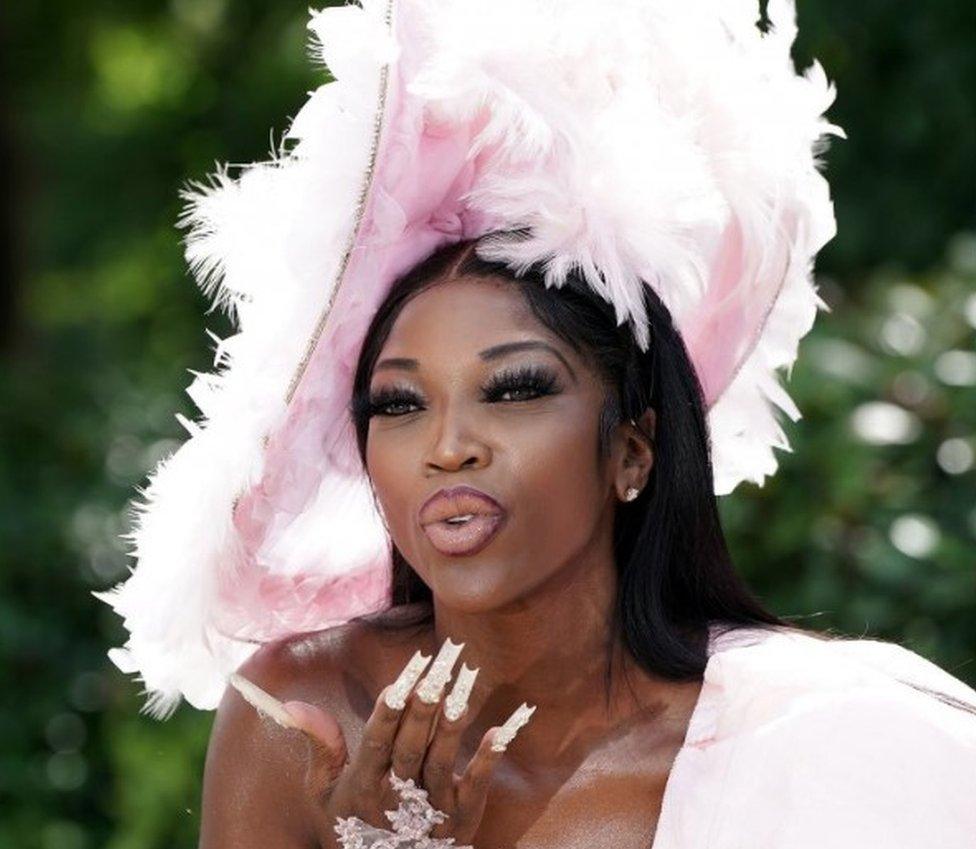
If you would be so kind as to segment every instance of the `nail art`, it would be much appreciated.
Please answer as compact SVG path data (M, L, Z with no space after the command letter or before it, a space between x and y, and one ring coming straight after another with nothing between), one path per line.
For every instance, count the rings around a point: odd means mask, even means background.
M473 685L480 668L471 669L463 662L452 690L445 700L444 712L447 719L452 722L460 718L466 708Z
M417 681L423 673L431 659L432 655L425 655L418 649L393 684L388 687L384 695L384 701L389 708L395 710L403 710L406 704L406 700Z
M451 677L453 667L465 644L454 644L450 638L446 638L428 673L418 687L417 692L418 698L426 704L436 703L440 698L446 684Z
M252 682L236 673L232 673L229 677L229 682L241 695L247 702L257 709L260 714L268 717L284 728L297 728L291 717L284 708L282 703Z
M536 705L530 708L524 701L506 721L495 734L491 748L493 752L504 752L509 744L515 737L519 729L527 723L536 709Z

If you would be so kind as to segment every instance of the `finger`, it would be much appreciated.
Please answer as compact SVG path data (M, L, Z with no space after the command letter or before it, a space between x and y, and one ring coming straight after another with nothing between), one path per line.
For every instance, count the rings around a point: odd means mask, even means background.
M391 769L402 780L414 779L416 783L419 779L433 720L440 706L440 698L431 703L424 702L415 693L409 703L401 721L394 743L391 759Z
M283 703L237 672L229 675L229 682L245 700L254 706L261 714L269 717L283 727L300 731L313 743L313 751L308 765L309 771L307 779L316 792L329 792L337 779L347 759L347 749L345 739L337 720L329 713L305 702L295 701Z
M435 826L431 833L433 837L454 837L457 843L462 844L470 841L474 836L482 819L494 771L497 764L504 756L504 750L496 751L492 748L493 735L501 729L494 726L485 733L477 750L460 779L455 784L456 788L455 792L456 798L451 817L444 823Z
M282 706L291 718L296 728L302 731L321 747L330 759L334 761L340 766L348 760L348 752L344 735L338 722L332 714L313 705L299 701L288 701Z
M390 759L397 730L406 705L406 698L431 659L431 655L423 655L418 649L395 681L381 692L367 721L360 744L349 766L350 779L360 792L371 792L385 776L390 766Z
M427 750L433 724L439 709L444 689L452 674L453 667L464 644L455 644L447 637L425 677L419 684L408 705L397 732L392 755L392 770L401 779L419 781L422 766Z
M468 711L468 700L479 669L471 669L463 663L451 692L444 701L443 711L439 714L434 732L422 767L423 786L428 791L430 803L439 810L449 812L453 810L455 793L455 775L454 770L461 739L464 731L470 723L470 715Z
M494 768L519 730L527 723L536 709L523 702L506 721L502 726L491 728L484 736L478 749L458 783L455 813L455 834L460 842L474 835L483 814Z
M290 701L283 704L283 708L291 719L295 728L303 732L313 743L312 759L309 768L308 779L317 792L328 794L338 780L348 759L348 750L344 735L338 722L332 714L313 705L299 701Z

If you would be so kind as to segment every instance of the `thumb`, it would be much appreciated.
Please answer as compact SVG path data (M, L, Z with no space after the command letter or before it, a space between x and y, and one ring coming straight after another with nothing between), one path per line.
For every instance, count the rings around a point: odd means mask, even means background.
M261 713L267 715L284 727L299 730L313 743L310 776L317 788L323 788L327 793L338 779L348 758L347 745L339 723L331 713L302 701L281 702L249 680L237 673L229 675L229 682L241 696Z
M348 750L342 729L335 717L329 712L303 701L287 701L282 706L297 728L302 731L316 743L332 767L337 771L348 761Z

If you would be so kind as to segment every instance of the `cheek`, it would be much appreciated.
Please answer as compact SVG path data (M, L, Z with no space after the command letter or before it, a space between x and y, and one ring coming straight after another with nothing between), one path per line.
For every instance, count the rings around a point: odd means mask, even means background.
M412 503L411 499L418 484L415 469L417 465L416 449L408 438L399 438L393 433L380 432L369 436L366 453L367 469L375 494L394 539L400 544L407 524L411 518Z
M543 562L556 566L589 539L602 511L607 489L597 456L597 424L588 422L583 412L574 419L563 420L559 425L548 428L537 439L524 441L513 447L520 513L519 529L523 550L536 556Z

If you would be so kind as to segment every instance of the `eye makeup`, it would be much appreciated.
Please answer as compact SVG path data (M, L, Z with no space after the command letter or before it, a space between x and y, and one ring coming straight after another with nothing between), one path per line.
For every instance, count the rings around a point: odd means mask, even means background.
M540 364L527 364L505 368L494 374L481 388L481 400L488 403L515 403L533 400L561 392L562 386L556 373L551 367ZM364 404L363 412L370 418L374 416L396 417L417 411L423 404L423 398L415 389L402 384L394 384L370 392Z
M482 390L482 400L490 402L528 400L553 394L560 388L556 374L551 368L538 364L528 364L507 368L493 375ZM530 398L503 398L508 393L529 393Z

